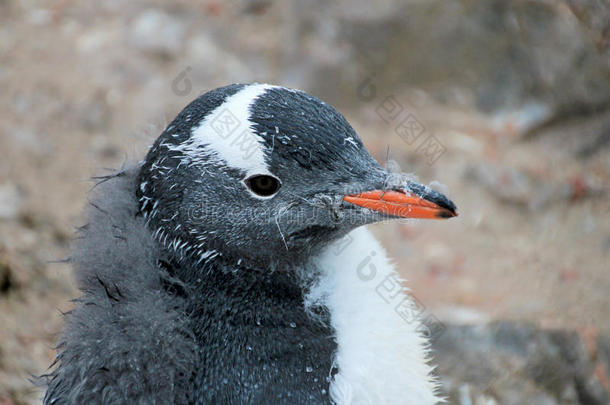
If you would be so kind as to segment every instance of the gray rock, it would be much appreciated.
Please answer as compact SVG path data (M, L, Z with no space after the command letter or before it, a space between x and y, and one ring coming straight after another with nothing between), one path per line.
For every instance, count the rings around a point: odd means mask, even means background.
M433 344L439 375L450 402L456 404L477 403L492 400L499 404L607 404L610 399L603 386L594 373L595 361L589 358L582 341L577 333L568 331L540 330L531 324L521 323L495 322L486 325L464 326L446 325L447 329Z
M343 102L347 98L354 99L362 82L370 79L376 90L378 102L400 90L401 86L422 89L449 103L461 103L461 99L470 100L485 112L502 112L519 111L525 104L539 106L523 125L527 127L537 124L530 120L547 120L549 113L562 114L572 109L607 104L610 98L610 82L606 58L589 34L585 26L565 3L510 0L475 1L463 2L399 0L384 2L380 5L361 2L331 6L323 4L303 10L301 26L305 26L302 43L320 42L340 53L348 52L348 58L326 59L313 67L320 74L311 74L314 79L307 85L311 91L333 102ZM294 45L302 47L300 53L307 53L306 45Z

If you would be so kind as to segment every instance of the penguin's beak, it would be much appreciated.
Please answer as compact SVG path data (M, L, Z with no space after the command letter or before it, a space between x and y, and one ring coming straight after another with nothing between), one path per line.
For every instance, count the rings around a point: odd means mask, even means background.
M405 188L401 190L373 190L343 197L344 201L362 207L385 214L397 217L408 218L437 219L443 219L458 216L455 204L444 195L423 185L413 182L409 182Z

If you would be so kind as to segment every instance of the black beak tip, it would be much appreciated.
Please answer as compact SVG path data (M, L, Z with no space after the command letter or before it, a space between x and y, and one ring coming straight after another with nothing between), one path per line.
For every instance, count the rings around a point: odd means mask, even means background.
M443 211L440 211L436 214L437 218L441 218L443 219L450 218L454 217L458 215L457 212L453 211L445 210L441 210Z
M448 211L442 211L440 212L448 216L441 216L444 218L457 216L457 208L455 204L445 196L443 194L434 192L439 196L434 199L428 199L443 208Z
M407 185L409 192L410 191L419 197L436 204L446 210L440 211L437 215L437 217L442 218L448 218L457 216L457 208L455 204L443 194L418 183L411 182Z

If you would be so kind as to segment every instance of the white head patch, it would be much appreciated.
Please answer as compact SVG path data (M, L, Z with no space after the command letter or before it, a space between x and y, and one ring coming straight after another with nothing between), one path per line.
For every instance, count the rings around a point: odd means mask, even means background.
M277 86L262 84L253 84L246 87L226 99L224 103L208 114L198 127L193 127L190 139L186 142L172 149L179 150L193 162L203 159L217 159L231 167L245 171L247 176L255 174L270 174L264 151L264 141L252 128L252 123L250 119L250 108L254 101L268 90Z

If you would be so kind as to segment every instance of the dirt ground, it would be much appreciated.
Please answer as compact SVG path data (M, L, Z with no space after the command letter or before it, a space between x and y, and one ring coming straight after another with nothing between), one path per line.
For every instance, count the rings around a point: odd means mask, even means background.
M183 29L182 41L190 41L179 54L172 54L172 32L162 34L167 43L146 44L146 36L129 31L144 8L140 5L121 6L112 1L101 7L75 6L60 0L54 9L44 9L36 2L0 1L0 240L0 405L36 403L40 395L27 378L44 373L55 356L53 347L62 324L61 312L71 309L70 299L78 296L67 264L55 262L68 256L73 229L82 222L81 211L86 202L90 176L121 165L126 158L139 159L166 123L199 92L233 81L280 81L272 37L252 36L256 25L243 25L240 46L229 52L200 41L192 28L168 27L168 31ZM585 334L610 333L610 147L602 145L583 151L601 131L609 132L610 112L562 120L526 140L511 124L511 118L486 117L471 109L443 107L418 93L406 90L341 109L377 159L384 162L389 152L391 165L416 174L422 182L440 181L459 209L459 217L448 221L377 224L374 228L392 254L415 296L443 322L476 323L497 319L529 320L543 327L576 329ZM433 135L446 151L432 163L416 143L408 144L395 131L395 122L385 123L378 114L379 103L390 95L401 101L425 128L425 136ZM249 65L235 57L249 48L268 56L267 64ZM209 56L207 70L196 72L189 60L196 51ZM175 87L180 72L187 74L186 87ZM213 15L215 2L197 10ZM216 24L226 24L228 16Z

